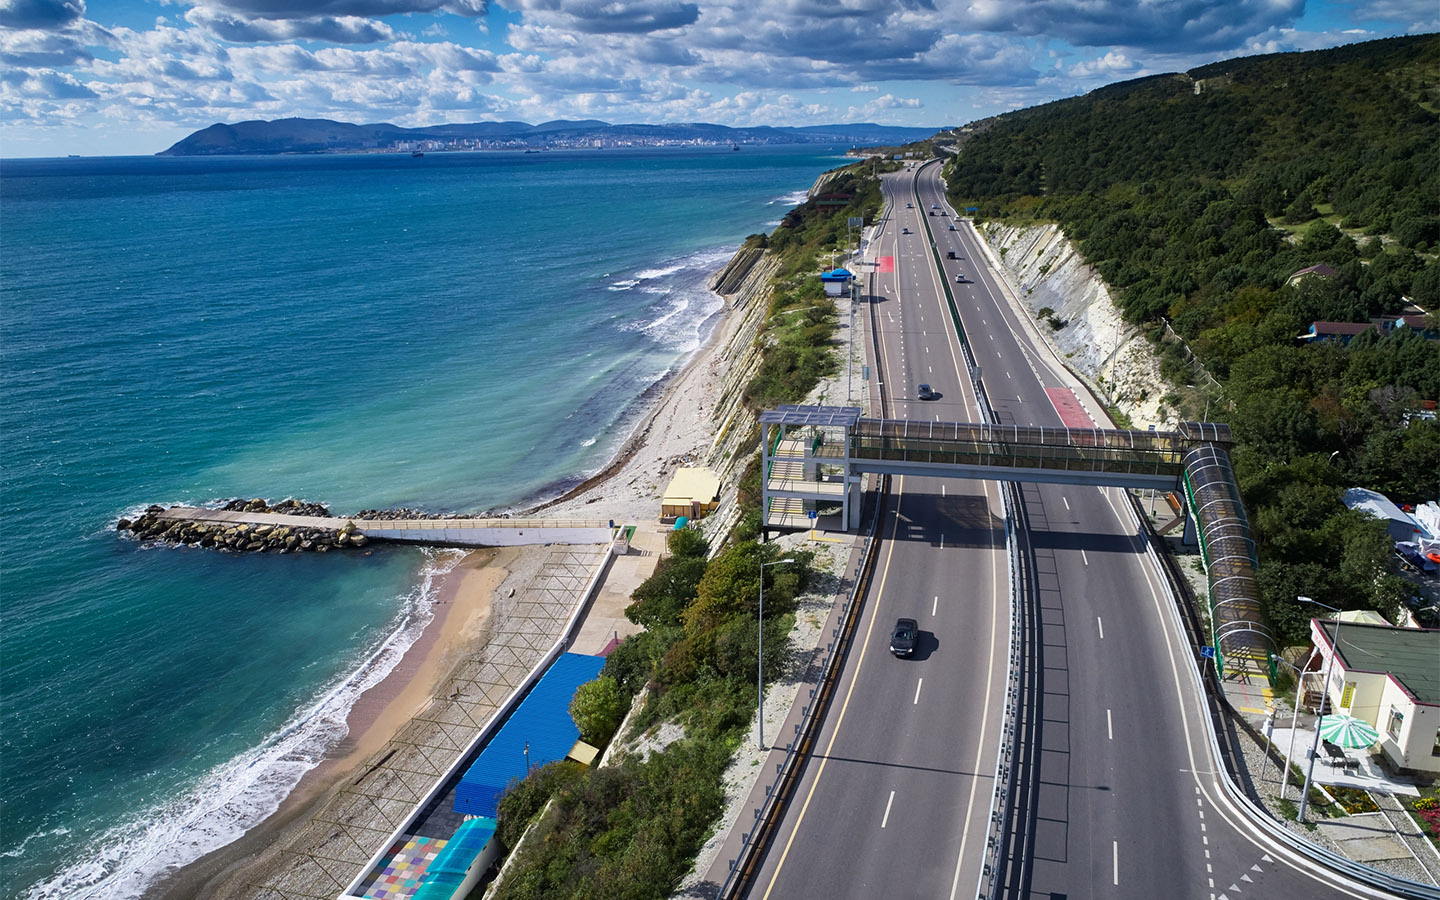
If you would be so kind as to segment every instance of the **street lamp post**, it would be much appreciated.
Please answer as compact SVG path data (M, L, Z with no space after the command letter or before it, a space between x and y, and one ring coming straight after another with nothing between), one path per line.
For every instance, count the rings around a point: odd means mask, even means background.
M757 726L757 743L760 750L766 749L763 734L763 698L764 694L763 681L763 592L764 568L775 565L793 563L794 558L786 558L766 563L762 562L760 568L758 627L757 678L757 707L758 711Z
M1292 720L1289 743L1285 757L1285 769L1283 774L1280 798L1285 800L1285 794L1288 789L1288 782L1298 721L1298 715L1303 687L1304 668L1295 666L1276 654L1271 654L1271 659L1287 666L1297 673L1297 681L1296 694L1292 714ZM1305 666L1309 665L1308 659Z
M1323 678L1322 695L1316 722L1316 728L1307 766L1306 777L1296 820L1303 825L1308 799L1308 794L1312 781L1315 762L1320 740L1320 726L1323 721L1324 713L1329 704L1330 678L1338 652L1341 622L1339 618L1340 610L1309 598L1301 596L1297 600L1334 611L1337 615L1335 639Z

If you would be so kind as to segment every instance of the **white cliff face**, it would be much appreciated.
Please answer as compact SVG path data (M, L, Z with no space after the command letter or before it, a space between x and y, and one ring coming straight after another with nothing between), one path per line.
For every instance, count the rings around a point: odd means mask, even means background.
M1159 369L1159 362L1140 328L1124 321L1100 275L1084 262L1078 251L1057 225L1020 227L989 223L979 227L1021 303L1037 323L1037 328L1070 368L1085 379L1106 403L1125 411L1136 428L1164 427L1174 410L1161 411L1161 399L1167 390ZM1064 321L1065 325L1055 330L1038 312L1047 307L1054 312L1051 321Z

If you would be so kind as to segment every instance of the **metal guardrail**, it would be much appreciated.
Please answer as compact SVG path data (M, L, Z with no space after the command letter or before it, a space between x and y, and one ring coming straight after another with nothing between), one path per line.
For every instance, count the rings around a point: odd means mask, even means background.
M842 606L838 623L832 633L825 660L808 702L803 708L801 721L796 726L796 738L791 742L772 782L766 789L766 799L756 814L756 824L752 830L743 833L741 848L717 894L719 900L732 900L741 894L755 874L760 850L767 844L787 800L786 786L798 777L801 764L809 752L808 746L821 715L828 704L828 693L838 677L838 666L860 607L860 600L868 583L874 557L875 539L878 529L883 501L876 504L855 570L850 593ZM883 497L888 491L888 477L884 477L878 496Z
M1001 859L1012 811L1011 803L1018 771L1015 765L1014 753L1017 748L1017 714L1021 696L1022 649L1023 645L1021 630L1024 624L1024 598L1030 591L1016 529L1017 518L1014 514L1013 484L1005 484L1001 490L1005 511L1008 570L1010 590L1010 620L1005 701L1005 710L996 759L996 773L989 812L986 851L977 883L976 896L983 899L995 897L1000 884Z
M886 495L889 488L889 476L881 476L877 497L856 569L849 597L845 601L815 688L797 726L797 733L770 786L766 787L766 800L756 812L756 825L751 831L743 833L742 846L717 894L718 900L733 900L745 890L754 874L760 851L767 843L771 832L778 823L778 813L787 801L785 787L796 778L821 714L828 703L828 690L832 688L838 675L837 662L850 636L874 561L876 538ZM877 401L883 416L887 405L886 376L878 353L874 373L879 386ZM871 340L875 347L879 346L878 320L873 301L869 304Z
M1010 601L1009 651L1007 655L1006 698L996 759L996 771L987 822L986 851L977 882L976 896L982 900L993 897L1000 884L1001 857L1012 813L1011 802L1017 774L1014 755L1018 739L1017 720L1020 691L1022 641L1021 632L1025 620L1023 599L1029 591L1016 529L1015 488L1013 483L1002 483L1001 492L1006 527L1007 561ZM940 274L948 309L959 340L967 374L985 425L998 425L998 418L990 402L959 314L927 216L924 222L933 260ZM913 181L917 185L920 173L930 162L917 168ZM917 186L913 192L917 203L919 199Z
M1236 781L1237 773L1222 765L1219 781L1235 808L1253 824L1274 840L1328 868L1369 886L1388 891L1408 900L1440 900L1440 889L1385 873L1339 855L1306 840L1283 826L1258 806ZM1222 761L1230 759L1221 746L1219 736L1227 701L1213 672L1207 673L1197 644L1192 637L1191 665L1186 667L1198 695L1206 699L1207 713L1204 717L1205 730L1212 758ZM1138 501L1127 491L1127 507L1135 524L1146 536L1146 551L1156 569L1165 576L1172 600L1169 608L1182 635L1187 631L1179 605L1184 594L1171 568L1163 564L1152 540L1153 532L1138 506Z
M1409 900L1440 900L1440 889L1394 876L1353 861L1318 846L1289 831L1256 806L1235 781L1235 773L1221 765L1223 774L1219 781L1237 809L1269 836L1300 854L1365 884L1392 892ZM996 791L991 806L986 862L981 875L976 897L993 900L998 884L999 856L1004 842L997 837L1004 833L1011 811L1007 807L1014 774L1008 754L1003 752L997 761ZM1011 545L1012 611L1011 650L1004 733L1013 740L1017 700L1018 613L1017 570L1018 551L1013 533L1010 497L1006 496L1007 540ZM1209 698L1209 715L1205 716L1205 727L1212 759L1227 759L1219 743L1217 721L1224 703L1217 683L1206 684L1197 647L1188 670L1200 695ZM1165 574L1173 596L1170 611L1179 619L1178 598L1182 596L1174 582L1174 573L1161 563L1152 541L1146 540L1146 551L1156 569ZM945 288L977 397L983 397L983 386L974 375L973 362L947 282ZM1151 533L1139 512L1133 494L1127 491L1128 507L1136 527ZM944 271L931 235L931 247L938 267ZM987 415L993 414L987 402L981 405ZM1184 621L1176 621L1183 635ZM926 229L930 232L927 216Z

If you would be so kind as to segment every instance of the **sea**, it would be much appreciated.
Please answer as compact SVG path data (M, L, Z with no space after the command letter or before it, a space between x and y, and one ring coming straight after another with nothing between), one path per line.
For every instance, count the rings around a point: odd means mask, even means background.
M515 508L553 497L606 466L662 384L704 343L722 307L706 283L750 233L770 231L823 171L843 164L843 146L578 150L574 151L173 158L0 159L0 897L25 898L137 898L162 875L234 840L263 820L346 733L345 717L361 693L386 675L425 626L437 578L459 561L455 551L376 547L371 554L242 555L147 544L116 534L116 521L155 503L213 504L237 496L324 502L336 513L401 506L443 513Z

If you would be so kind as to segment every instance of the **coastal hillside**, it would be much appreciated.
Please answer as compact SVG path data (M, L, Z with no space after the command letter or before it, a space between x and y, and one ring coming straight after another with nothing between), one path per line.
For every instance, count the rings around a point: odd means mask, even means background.
M1099 275L1129 327L1149 337L1165 380L1153 389L1170 418L1208 418L1232 423L1238 442L1234 458L1260 555L1259 579L1271 624L1286 641L1303 642L1310 610L1293 601L1300 594L1337 607L1377 609L1396 622L1426 586L1402 578L1380 523L1345 508L1340 494L1353 485L1382 491L1398 502L1420 502L1440 496L1440 429L1429 410L1440 393L1440 116L1440 36L1423 34L1312 52L1242 58L1110 86L1079 97L1001 116L973 131L945 175L955 205L977 207L1001 254L1020 226L1058 225L1065 237L1032 267L1038 280L1073 247ZM1048 317L1048 330L1061 335L1075 315L1063 310Z
M393 150L538 149L571 147L636 146L694 143L715 145L816 143L871 144L910 141L930 136L934 129L876 125L867 123L796 127L768 127L738 128L706 123L654 124L612 124L596 120L573 121L559 120L533 125L516 121L451 124L411 128L386 123L356 124L320 119L288 118L269 121L252 120L232 124L216 123L190 135L156 155L167 156L225 155Z

